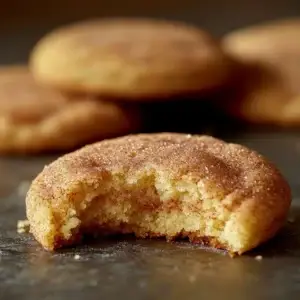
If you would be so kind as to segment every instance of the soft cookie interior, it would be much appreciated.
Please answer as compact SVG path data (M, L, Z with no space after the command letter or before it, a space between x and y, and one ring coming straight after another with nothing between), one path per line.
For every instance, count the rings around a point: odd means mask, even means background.
M150 168L126 178L123 173L107 174L99 182L98 188L78 184L72 192L74 197L68 206L61 206L59 215L50 207L43 205L43 209L38 210L39 218L35 217L35 222L40 222L48 234L43 233L42 242L49 249L58 248L78 241L86 234L134 233L138 237L165 237L169 240L179 237L188 237L190 241L202 243L206 245L227 250L232 253L241 253L255 246L259 241L261 237L259 226L256 222L256 217L250 214L239 223L235 215L234 206L238 206L241 201L237 192L226 195L220 191L214 186L204 181L195 182L189 177L178 180L171 180L167 170L160 170Z

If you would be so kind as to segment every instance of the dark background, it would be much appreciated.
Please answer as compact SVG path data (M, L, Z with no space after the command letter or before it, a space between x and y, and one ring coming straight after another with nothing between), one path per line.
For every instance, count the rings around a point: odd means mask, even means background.
M25 61L31 48L40 37L54 27L73 21L92 17L111 16L140 16L164 18L187 21L203 27L207 29L215 35L219 36L235 28L273 19L297 16L300 9L300 0L279 0L275 1L269 0L185 0L181 1L177 0L106 0L99 1L95 0L86 1L78 0L51 0L53 1L31 0L22 1L20 0L2 0L0 6L0 63L9 63Z

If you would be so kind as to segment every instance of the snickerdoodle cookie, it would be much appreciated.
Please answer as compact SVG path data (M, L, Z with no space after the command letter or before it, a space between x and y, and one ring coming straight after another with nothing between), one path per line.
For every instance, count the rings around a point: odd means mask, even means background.
M275 21L270 23L258 25L249 28L241 29L231 33L224 37L223 46L226 52L242 64L251 68L244 68L245 74L235 88L240 92L235 102L231 101L230 107L244 119L253 122L275 124L283 126L300 126L300 120L300 19L291 20Z
M93 20L79 23L55 30L41 39L33 50L31 57L31 69L37 81L68 91L94 92L101 95L139 100L152 97L151 100L184 93L197 93L220 85L227 79L230 64L217 41L203 30L181 23L144 19L116 19Z
M257 153L240 145L227 143L209 136L195 136L172 133L130 135L89 145L75 152L63 156L45 168L32 183L26 198L27 215L31 227L31 231L44 248L52 250L68 245L76 244L85 234L106 233L133 233L138 237L165 237L170 240L180 237L187 237L193 242L200 242L213 247L225 249L232 253L240 254L255 247L273 236L284 223L291 201L290 189L286 181L274 166Z
M66 96L57 91L38 85L34 80L25 66L4 66L0 68L0 153L35 153L45 151L62 150L73 149L74 147L81 146L89 142L96 141L100 139L128 133L137 128L138 124L138 112L123 108L119 105L98 100L87 97Z

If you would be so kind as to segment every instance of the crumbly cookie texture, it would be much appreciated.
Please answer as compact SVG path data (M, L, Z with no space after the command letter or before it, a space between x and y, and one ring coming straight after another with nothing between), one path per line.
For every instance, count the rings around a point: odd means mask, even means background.
M28 233L30 230L30 224L28 220L18 220L17 225L17 232L20 233Z
M31 231L44 248L51 250L78 243L84 235L95 234L133 233L138 237L165 237L168 241L181 237L188 237L191 242L199 242L212 247L228 250L232 254L241 254L274 236L286 219L291 200L290 187L276 168L259 154L240 145L227 143L209 136L196 136L172 133L131 135L90 145L60 158L45 168L32 183L26 198L27 215L30 222Z
M227 81L231 64L216 40L206 32L195 27L180 23L145 19L128 19L117 18L87 21L57 29L40 40L32 51L30 62L31 69L37 81L68 91L92 92L97 94L130 100L141 101L151 98L151 101L173 95L198 92L220 86Z
M130 107L125 107L115 103L101 100L101 99L89 96L74 96L62 94L58 91L41 86L35 82L26 66L9 66L5 67L0 67L0 153L37 153L46 151L61 150L70 150L83 145L105 138L113 137L135 131L140 125L140 115L138 109Z

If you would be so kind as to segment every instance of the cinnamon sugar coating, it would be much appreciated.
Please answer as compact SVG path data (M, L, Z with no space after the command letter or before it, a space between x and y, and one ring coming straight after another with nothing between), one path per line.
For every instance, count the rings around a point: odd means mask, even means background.
M208 136L195 136L171 133L131 135L90 145L60 158L45 168L33 182L26 199L27 213L32 232L37 240L47 249L53 250L63 246L77 243L83 235L93 233L133 233L139 237L163 236L170 240L179 237L189 237L191 241L204 243L213 247L225 249L232 253L242 253L253 248L272 237L284 223L290 205L291 197L289 186L277 169L270 163L257 153L240 145L230 144Z

